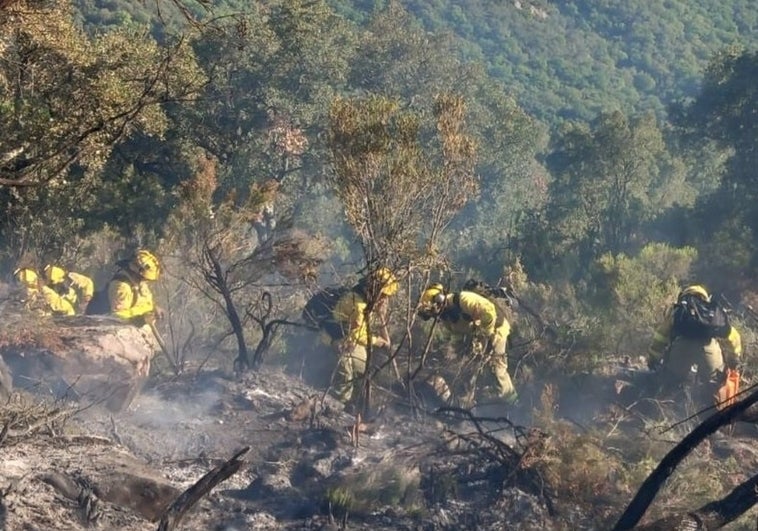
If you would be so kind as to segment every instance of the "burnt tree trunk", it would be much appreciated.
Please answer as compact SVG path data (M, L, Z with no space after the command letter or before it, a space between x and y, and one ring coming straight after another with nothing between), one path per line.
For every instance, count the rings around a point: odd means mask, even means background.
M223 299L225 312L237 341L238 355L234 365L243 370L250 367L250 362L241 319L234 303L231 291L225 273L215 250L206 246L204 253L211 270L205 273L205 278L208 283Z
M216 467L205 475L193 485L186 490L171 504L162 517L158 527L158 531L171 531L177 528L188 511L209 492L217 485L238 472L246 463L242 459L251 447L245 447L239 451L227 461Z
M633 529L639 522L668 478L683 459L706 438L717 431L720 427L725 426L737 420L746 420L754 415L755 409L750 407L758 402L758 389L735 404L715 413L700 424L671 450L664 457L659 464L643 483L634 497L614 527L612 531L624 531Z
M648 524L633 528L638 531L668 531L674 529L712 530L722 528L746 512L758 502L758 474L738 486L721 500L711 502L692 512L671 515Z

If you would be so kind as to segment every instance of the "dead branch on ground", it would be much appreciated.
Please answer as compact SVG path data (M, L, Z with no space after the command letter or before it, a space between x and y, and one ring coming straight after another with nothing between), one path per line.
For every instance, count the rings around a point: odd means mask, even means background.
M534 430L528 432L505 417L477 417L470 410L452 407L444 407L436 410L437 415L471 422L476 431L467 433L450 433L464 445L458 453L479 454L500 467L503 474L502 488L509 483L516 485L543 500L550 515L556 515L557 511L553 501L554 496L550 487L541 476L531 465L539 450L539 444L534 444ZM516 449L495 435L504 428L512 429L521 448ZM497 425L496 429L485 428L484 423Z
M240 459L249 451L250 447L244 447L228 460L214 468L178 497L168 508L161 519L157 531L171 531L177 528L181 521L189 510L217 485L238 472L246 462Z

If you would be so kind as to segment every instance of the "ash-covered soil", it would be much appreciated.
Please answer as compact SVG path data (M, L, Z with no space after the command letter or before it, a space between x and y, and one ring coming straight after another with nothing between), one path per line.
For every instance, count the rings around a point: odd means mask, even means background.
M587 506L550 491L548 484L531 464L539 447L556 461L561 440L553 440L550 447L533 442L546 434L526 428L518 429L496 417L507 416L529 426L534 401L513 412L495 403L476 412L492 420L473 423L463 415L442 417L409 409L397 395L394 402L378 398L387 404L367 420L360 422L324 393L277 369L265 367L238 377L207 369L170 378L154 376L126 411L115 414L98 404L57 402L24 392L14 394L7 408L14 411L13 429L0 438L0 530L89 529L154 530L169 503L216 466L222 464L242 448L249 447L242 469L216 487L189 511L176 529L209 530L305 530L330 529L401 530L537 530L602 529L596 514L590 516ZM600 492L597 499L609 514L605 526L624 505ZM758 461L749 443L740 445L739 455L753 463ZM578 392L566 397L568 405L582 402ZM595 400L595 413L604 410L603 400ZM738 455L732 448L723 449L723 457ZM583 385L587 397L600 391ZM32 418L29 422L18 419L26 411ZM593 415L589 407L582 419Z
M279 371L265 368L234 379L213 370L150 382L125 412L115 414L96 404L74 404L61 401L48 405L52 409L78 408L64 423L58 418L24 436L18 431L2 445L2 529L155 529L166 500L170 500L243 447L249 447L243 468L204 497L181 522L180 529L336 529L347 524L349 529L544 529L548 523L547 511L538 496L511 487L511 495L495 496L488 486L502 480L477 461L449 451L451 429L464 428L464 422L442 422L430 416L388 407L367 422L359 422L328 396ZM106 490L120 472L149 481L151 489L166 488L162 498L152 508L145 501L138 509ZM446 493L429 486L430 469L448 482L458 466L481 467L470 479L459 477ZM365 489L357 495L387 497L368 503L362 497L340 506L338 492ZM67 497L54 478L73 479L76 492ZM526 516L524 526L517 522L519 512ZM510 515L507 525L501 518L505 510ZM30 399L16 394L15 400Z

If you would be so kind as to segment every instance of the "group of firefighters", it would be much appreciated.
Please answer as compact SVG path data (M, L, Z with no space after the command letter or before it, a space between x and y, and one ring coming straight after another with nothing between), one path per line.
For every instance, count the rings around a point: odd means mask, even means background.
M65 315L106 313L136 324L153 324L160 311L156 305L148 283L157 280L160 274L159 260L149 251L142 249L137 251L128 259L118 262L116 271L103 291L97 294L92 279L82 274L51 264L45 265L42 276L33 268L21 267L14 272L14 278L23 289L26 306L39 313ZM341 295L330 312L342 333L325 338L332 348L337 361L331 385L335 397L346 404L357 397L356 386L366 372L367 348L391 348L391 341L387 326L387 308L389 299L398 292L398 279L388 268L379 268ZM449 291L440 284L432 284L421 293L417 313L422 320L437 320L450 340L468 339L469 354L479 355L493 377L495 395L507 405L514 405L519 398L508 369L506 348L511 326L503 311L490 297L469 290ZM741 359L742 347L739 332L731 326L722 339L715 337L688 338L678 334L674 325L673 312L669 311L655 332L649 352L649 367L655 370L663 384L679 384L688 377L691 367L697 366L701 381L716 382L727 367L735 369ZM708 302L711 297L703 286L695 285L684 288L681 293L694 295ZM444 400L450 399L450 392L443 380L435 389ZM478 353L472 350L470 345L478 345ZM726 346L726 357L722 351L722 344Z
M436 319L453 341L471 337L475 340L459 343L459 348L468 349L467 355L481 355L482 364L486 365L493 377L495 394L505 405L516 405L519 397L508 370L506 347L512 327L501 309L491 298L474 291L462 290L452 293L439 284L433 284L424 290L420 297L417 315L424 320ZM696 399L705 405L714 397L727 370L736 370L741 367L742 347L740 334L734 326L727 324L723 336L705 335L689 335L677 329L672 306L665 314L662 322L656 329L648 352L648 366L654 373L654 381L657 389L672 389L687 382L693 370L696 366L700 392ZM345 403L355 398L354 385L366 371L367 346L389 347L390 341L386 328L386 300L397 292L399 282L389 270L381 267L368 284L365 278L359 285L378 284L372 313L365 310L370 302L365 289L352 289L343 294L333 310L334 320L342 326L346 333L328 339L336 354L338 360L333 385L337 398ZM690 285L681 290L679 296L691 295L708 304L712 297L702 285ZM440 399L447 401L451 398L449 386L437 374L429 380ZM370 329L381 333L369 335L368 319L377 316L379 321ZM470 347L479 344L479 352Z
M148 282L156 281L160 274L160 264L154 254L141 248L129 258L116 263L116 271L103 291L96 294L93 279L83 274L67 270L57 265L49 264L44 267L42 276L35 268L25 266L17 268L13 274L15 280L22 289L22 300L27 309L42 315L55 315L70 316L78 314L109 314L135 324L149 324L155 321L160 312L154 301Z

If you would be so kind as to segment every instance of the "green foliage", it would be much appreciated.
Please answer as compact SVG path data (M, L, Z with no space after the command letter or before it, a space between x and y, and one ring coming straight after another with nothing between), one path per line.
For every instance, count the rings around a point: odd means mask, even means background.
M643 223L659 214L674 203L687 201L692 192L683 183L681 164L669 155L660 129L652 114L630 119L618 112L601 115L591 126L578 124L567 127L555 141L553 150L548 159L548 166L556 178L550 187L550 199L545 209L543 230L549 231L550 252L553 257L567 256L576 261L570 269L582 271L590 262L605 252L617 253L628 250Z
M191 97L204 81L189 47L181 43L164 49L141 30L126 29L88 38L75 27L64 3L58 3L48 9L31 9L15 12L16 20L4 15L0 22L0 32L6 37L5 58L0 74L0 122L4 131L2 154L3 168L2 184L15 187L0 190L7 218L0 224L0 235L16 255L33 245L43 254L58 256L65 252L66 241L113 220L126 233L136 233L136 224L146 221L153 223L166 211L155 204L167 201L166 190L157 183L135 178L125 170L123 182L104 172L115 149L139 135L149 139L154 146L166 132L169 124L162 105L168 101ZM129 218L126 214L114 220L107 205L115 201L136 200L134 186L144 187L144 195L152 201L131 211L149 214L142 219ZM122 191L112 198L105 188L107 181Z
M394 270L421 265L435 259L439 236L456 213L477 190L477 181L473 173L474 143L465 130L465 103L461 98L441 94L434 103L434 123L425 123L421 114L403 110L397 101L379 97L362 100L336 100L332 108L329 142L332 150L334 169L330 182L344 207L348 222L360 239L366 263L372 265L383 264ZM424 141L431 129L436 128L438 138L428 142Z
M752 53L734 47L724 51L713 59L706 73L700 94L685 110L681 123L696 149L710 148L716 152L721 167L717 167L721 178L718 189L700 203L699 214L705 219L703 245L713 250L703 257L729 267L730 271L748 265L754 268L756 261L755 247L756 237L752 230L758 217L758 178L755 171L756 162L755 147L758 135L753 117L758 110L758 90L754 83L758 70L758 53ZM745 244L751 249L745 258Z
M422 503L422 498L420 490L420 474L417 468L394 465L389 462L381 462L373 465L372 470L357 473L341 479L339 484L328 489L325 495L325 501L330 504L335 516L342 515L344 511L357 514L367 514L381 507L391 506L407 512L413 512L418 511Z
M599 337L601 347L610 348L614 352L643 353L650 341L651 330L658 325L667 305L671 304L681 285L689 279L692 265L697 257L697 251L690 247L678 249L659 243L647 244L636 256L604 254L597 262L598 274L594 290L596 303L606 310Z

